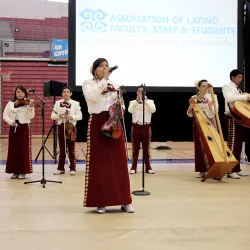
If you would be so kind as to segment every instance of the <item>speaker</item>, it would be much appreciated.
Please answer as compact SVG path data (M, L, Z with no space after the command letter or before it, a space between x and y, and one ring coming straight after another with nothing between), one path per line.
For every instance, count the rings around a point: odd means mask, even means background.
M62 94L62 89L66 86L68 85L66 83L58 82L60 81L49 80L51 81L44 82L44 95L45 97L56 96L61 96Z

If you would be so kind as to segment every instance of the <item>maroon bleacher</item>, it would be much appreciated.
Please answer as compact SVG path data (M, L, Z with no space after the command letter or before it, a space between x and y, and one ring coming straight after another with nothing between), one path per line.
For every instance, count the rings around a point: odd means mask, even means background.
M14 39L17 40L40 40L61 39L68 39L68 18L66 17L56 18L34 19L9 18L1 18L0 16L0 21L10 21L11 25L11 28L14 32ZM18 28L18 31L14 31L17 30Z
M29 58L49 58L50 56L50 51L46 51L42 52L5 52L4 56L5 55L7 57L19 57L26 58L24 57Z
M2 70L7 70L12 72L10 79L10 81L2 81L2 90L1 94L2 96L2 100L1 104L3 108L6 106L7 102L13 98L13 91L17 85L24 85L28 89L35 88L37 94L43 98L47 103L53 107L53 98L44 97L44 82L49 80L53 80L60 81L66 83L68 82L68 68L63 66L49 66L47 62L43 62L13 61L8 61L6 62L1 62L1 66ZM32 130L32 135L42 135L42 127L41 110L38 106L36 109L36 115L31 124ZM49 133L48 132L53 122L50 117L51 111L47 106L45 109L45 133ZM2 124L2 135L7 135L9 130L9 126L4 122ZM37 100L38 101L35 95L29 92L29 97ZM62 97L58 97L55 99L59 99Z

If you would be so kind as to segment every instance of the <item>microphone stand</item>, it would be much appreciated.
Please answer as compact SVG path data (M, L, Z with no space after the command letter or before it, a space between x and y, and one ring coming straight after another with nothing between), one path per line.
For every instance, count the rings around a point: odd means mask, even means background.
M45 148L50 155L54 160L54 163L57 163L57 153L58 155L57 148L57 125L55 120L54 119L53 124L50 129L48 133L46 138L45 139L44 144L46 144L46 142L50 135L52 131L52 129L54 130L53 133L53 156L50 152L46 146L45 147ZM42 150L42 147L41 147L35 159L36 162ZM56 98L54 95L54 105L56 101L55 98Z
M126 150L127 161L129 160L128 147L127 139L126 128L124 117L124 113L125 113L122 107L122 105L121 105L122 121L123 128L125 140L125 144ZM119 88L117 95L118 93L119 100L121 101L122 99L120 95L120 90ZM124 86L119 87L121 88L123 93L126 93L126 91L124 87Z
M142 88L143 88L142 93L143 112L143 116L142 139L142 190L133 191L132 194L139 196L143 196L150 195L150 192L144 190L145 186L145 167L144 163L145 155L145 121L145 84L141 84L143 85L139 87Z
M44 110L44 106L45 104L53 111L57 114L57 112L56 112L42 99L34 92L35 90L32 91L37 98L41 100L42 106L41 112L42 118L42 179L40 180L34 181L24 182L24 184L35 183L36 183L40 182L43 186L43 188L45 188L45 184L48 182L58 183L62 183L62 181L58 181L46 180L45 177L45 165L44 167L45 161L45 150L44 129Z

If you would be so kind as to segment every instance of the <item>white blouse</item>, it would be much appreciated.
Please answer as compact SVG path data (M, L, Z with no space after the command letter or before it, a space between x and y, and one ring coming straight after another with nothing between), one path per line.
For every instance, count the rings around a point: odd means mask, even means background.
M203 98L200 100L199 100L197 104L199 105L199 106L204 112L207 116L209 118L214 118L215 116L214 107L213 105L211 110L208 105L208 102L209 104L212 100L212 98L211 94L207 93L208 94L205 94ZM216 108L218 112L219 109L217 96L215 93L214 95L216 103ZM194 116L193 115L193 113L191 112L186 114L190 117Z
M33 119L35 115L35 111L34 107L24 106L16 108L14 106L15 102L11 101L9 101L6 106L4 110L3 117L4 120L10 125L17 120L21 123L19 124L24 124L28 123L29 124L31 119Z
M62 99L55 102L53 110L51 114L51 119L53 120L57 120L57 124L59 125L62 123L63 123L67 122L60 118L60 115L65 115L67 110L68 114L72 116L73 120L70 120L71 123L75 125L76 125L77 121L82 120L82 115L80 103L76 101L71 99L66 102L69 104L69 107L67 108L60 104L66 101L63 100L65 99Z
M130 102L128 110L132 115L132 122L135 123L143 125L143 104L138 103L136 100L134 100ZM147 99L145 102L145 113L144 122L148 123L147 124L151 123L152 112L153 114L156 110L156 107L153 100Z
M117 91L109 91L108 88L108 84L111 84L115 89L120 88L118 84L109 80L102 79L101 81L93 79L89 79L89 80L84 81L82 86L83 94L87 103L88 109L89 114L98 114L104 111L108 111L109 107L115 103L117 99Z

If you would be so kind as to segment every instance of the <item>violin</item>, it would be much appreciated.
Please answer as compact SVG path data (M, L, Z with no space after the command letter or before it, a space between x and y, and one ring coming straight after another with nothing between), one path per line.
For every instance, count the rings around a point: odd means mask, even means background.
M68 140L74 142L76 141L76 136L77 138L75 126L68 120L67 119L65 126L65 130L66 140ZM64 115L68 115L69 114L68 111L69 110L66 110L66 114Z
M120 121L123 118L124 112L122 109L122 105L120 101L125 90L123 87L119 87L121 88L117 89L117 94L118 98L116 103L110 106L108 112L109 110L109 118L102 126L101 130L102 134L111 139L118 139L120 136L122 132L122 127Z
M16 100L15 104L17 107L21 107L27 105L31 104L30 103L30 99L28 98L23 98L25 99L20 99ZM37 107L41 105L40 104L36 102L35 101L35 106L33 107Z

